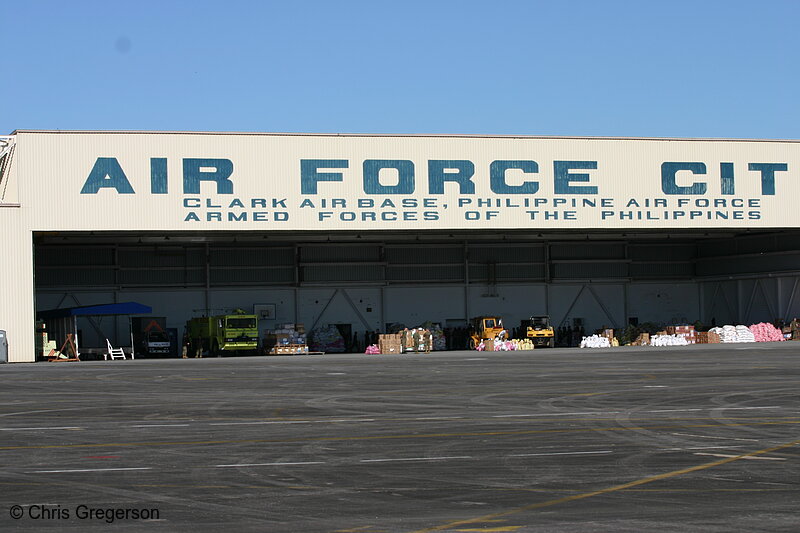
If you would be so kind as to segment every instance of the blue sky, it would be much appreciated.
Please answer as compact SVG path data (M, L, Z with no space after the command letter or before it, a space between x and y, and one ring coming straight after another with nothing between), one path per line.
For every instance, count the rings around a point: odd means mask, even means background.
M6 1L0 11L0 41L2 48L0 135L18 129L231 131L685 137L800 139L800 0L526 1L499 0L305 1L104 0Z

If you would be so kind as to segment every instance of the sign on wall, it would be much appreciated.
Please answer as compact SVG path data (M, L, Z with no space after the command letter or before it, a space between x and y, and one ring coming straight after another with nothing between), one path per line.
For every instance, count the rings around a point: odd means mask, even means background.
M793 192L800 175L800 142L598 139L192 134L140 133L57 134L20 132L19 150L25 206L36 206L35 229L282 230L519 229L798 227L800 223ZM66 201L73 211L68 218L50 208Z

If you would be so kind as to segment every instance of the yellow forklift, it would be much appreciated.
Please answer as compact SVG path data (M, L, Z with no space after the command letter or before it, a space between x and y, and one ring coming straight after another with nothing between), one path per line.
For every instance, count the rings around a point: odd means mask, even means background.
M484 340L498 338L501 340L507 340L508 334L502 323L502 318L495 316L483 316L472 318L470 326L470 345L473 350Z
M555 345L554 329L551 324L549 315L533 316L528 320L521 323L522 328L526 333L526 337L530 339L534 342L535 347L548 347L553 348Z

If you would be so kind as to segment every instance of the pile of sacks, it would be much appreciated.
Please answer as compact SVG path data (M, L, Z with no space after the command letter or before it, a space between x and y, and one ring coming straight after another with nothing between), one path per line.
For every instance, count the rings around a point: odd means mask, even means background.
M373 344L366 347L365 354L372 355L377 355L381 354L381 352L379 346L375 344Z
M580 344L580 348L606 348L611 347L611 343L608 337L600 336L595 334L587 337L583 337Z
M763 342L784 341L785 339L782 332L772 324L768 323L760 323L749 326L749 330L753 335L756 342Z
M535 347L534 342L530 339L512 339L510 342L514 344L516 350L533 350Z
M721 343L742 343L755 342L755 337L748 327L743 325L731 326L733 325L724 325L726 326L713 328L709 330L719 335Z
M652 346L685 346L689 344L687 338L681 335L655 335L651 337L650 344Z

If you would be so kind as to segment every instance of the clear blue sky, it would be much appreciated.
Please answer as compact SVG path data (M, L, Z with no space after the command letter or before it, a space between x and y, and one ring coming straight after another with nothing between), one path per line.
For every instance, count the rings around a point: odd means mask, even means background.
M560 1L446 0L359 1L123 0L10 0L0 8L0 88L0 135L17 129L160 130L358 133L421 133L752 138L800 139L800 0L564 0Z

